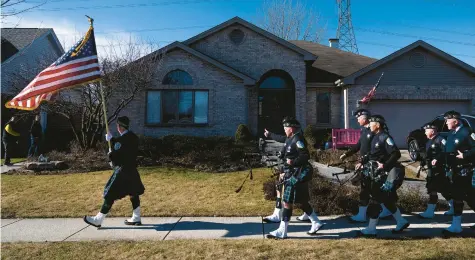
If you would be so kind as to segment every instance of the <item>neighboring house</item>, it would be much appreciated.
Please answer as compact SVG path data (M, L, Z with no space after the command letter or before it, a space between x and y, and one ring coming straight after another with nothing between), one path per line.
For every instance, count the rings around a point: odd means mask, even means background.
M2 105L2 122L8 119L10 114L4 106L5 102L17 94L40 72L50 65L65 52L54 32L52 28L1 28L1 38L2 42L1 47L2 54L1 67L1 83ZM46 113L42 112L41 122L44 129L47 121Z
M182 42L175 42L151 54L163 54L162 59L154 75L155 79L144 94L135 99L122 113L132 118L132 129L140 135L161 136L171 134L196 135L200 136L219 135L233 136L238 124L247 124L253 134L261 135L264 128L277 132L282 132L281 120L284 116L293 115L305 126L311 124L321 128L341 128L355 126L351 114L356 108L356 101L366 95L383 70L385 75L376 93L375 100L370 102L370 109L381 113L388 119L390 128L398 144L402 144L396 131L406 132L421 124L409 124L406 117L399 117L395 110L406 109L424 107L423 112L412 111L408 116L419 113L426 115L428 106L434 109L433 116L437 115L442 106L458 109L464 113L474 113L475 85L474 68L421 41L415 43L379 61L375 59L339 50L337 41L331 39L332 47L305 41L286 41L242 19L236 17ZM449 99L458 100L448 104ZM397 130L396 125L405 125ZM426 120L419 115L418 120Z
M374 114L377 113L383 115L388 123L389 130L399 148L407 147L406 138L411 131L430 121L438 115L450 110L456 110L463 114L475 115L475 68L467 64L423 41L419 40L340 80L337 86L342 88L343 96L347 97L343 103L345 117L343 127L356 127L355 121L351 117L351 111L355 109L357 101L368 93L383 71L384 75L374 97L366 107Z

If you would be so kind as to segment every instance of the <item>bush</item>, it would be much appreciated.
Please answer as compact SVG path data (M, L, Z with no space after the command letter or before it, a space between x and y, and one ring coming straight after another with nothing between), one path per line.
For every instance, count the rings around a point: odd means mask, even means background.
M139 159L139 165L143 166L152 165L162 165L192 168L199 171L220 172L243 170L248 167L242 160L244 157L245 153L258 153L258 146L256 142L237 143L230 137L217 136L211 137L182 136L176 135L169 135L159 138L145 137L141 137L140 143L141 155ZM253 158L252 162L253 167L259 167L263 165L258 158Z
M235 141L238 142L247 142L251 141L253 137L249 129L246 125L242 124L241 124L239 125L238 126L235 135Z

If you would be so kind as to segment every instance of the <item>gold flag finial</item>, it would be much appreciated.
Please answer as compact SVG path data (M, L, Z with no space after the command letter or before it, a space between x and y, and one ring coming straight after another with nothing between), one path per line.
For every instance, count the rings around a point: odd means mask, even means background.
M82 41L75 49L72 53L71 55L72 57L77 56L80 50L86 43L88 41L91 34L93 30L93 23L94 19L86 15L85 15L88 19L90 23L90 26L87 32Z
M92 18L87 15L85 15L88 19L90 23L90 26L93 26L94 19Z

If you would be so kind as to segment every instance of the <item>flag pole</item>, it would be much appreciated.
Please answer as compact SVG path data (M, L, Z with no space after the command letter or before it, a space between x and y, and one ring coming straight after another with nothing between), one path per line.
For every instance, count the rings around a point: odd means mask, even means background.
M103 110L105 126L106 130L106 133L109 133L109 129L107 117L107 113L105 100L103 88L102 84L102 80L100 80L100 89L102 101ZM109 139L108 142L109 151L111 151L111 143Z
M102 82L102 79L99 80L99 81L101 97L102 101L103 112L104 116L104 121L105 125L106 133L109 133L109 129L107 117L107 112L105 99ZM93 27L93 25L94 19L86 15L90 23L90 26ZM106 141L108 142L109 151L111 151L111 144L110 140Z

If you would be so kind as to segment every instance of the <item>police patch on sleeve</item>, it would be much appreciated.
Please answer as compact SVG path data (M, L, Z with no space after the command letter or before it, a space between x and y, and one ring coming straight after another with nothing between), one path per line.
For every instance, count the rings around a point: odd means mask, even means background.
M470 135L473 140L475 140L475 133L473 133Z
M394 140L393 142L392 138L387 138L386 141L387 144L391 146L394 146Z
M444 146L446 144L446 140L444 139L443 138L441 142ZM474 140L475 140L475 139L474 138Z
M121 143L120 142L116 142L114 145L114 149L117 150L119 150L121 147Z
M302 141L298 141L296 144L299 149L303 149L305 147L303 142Z

